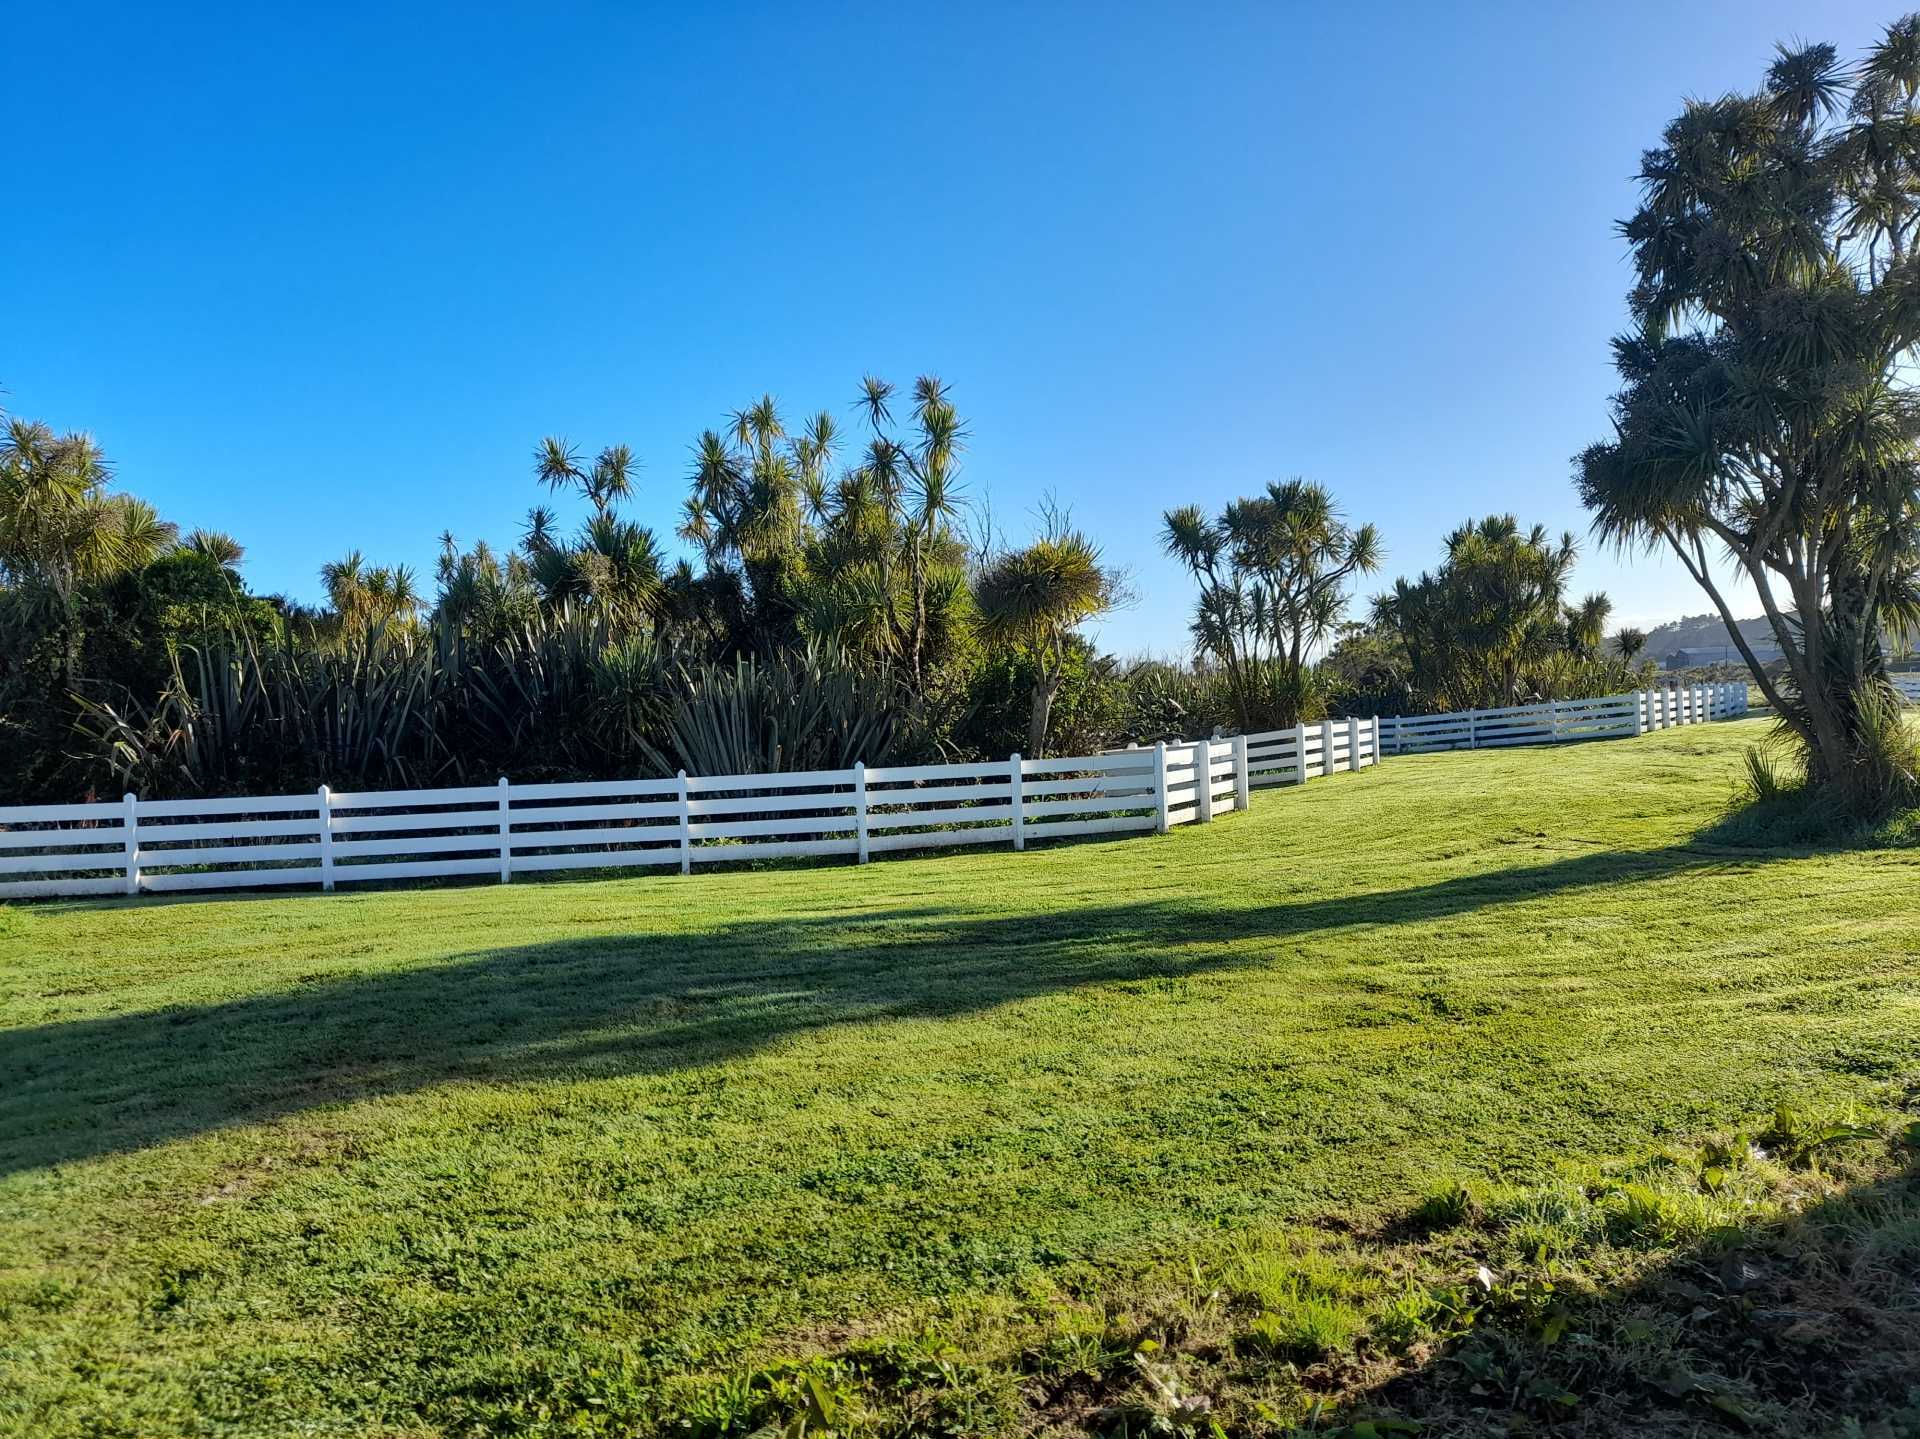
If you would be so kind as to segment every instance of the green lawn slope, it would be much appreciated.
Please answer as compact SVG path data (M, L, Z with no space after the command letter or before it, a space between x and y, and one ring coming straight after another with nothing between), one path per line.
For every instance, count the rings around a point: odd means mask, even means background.
M1408 1215L1469 1224L1514 1193L1552 1193L1585 1167L1729 1132L1769 1114L1858 1116L1884 1134L1920 1070L1920 851L1740 851L1711 842L1759 720L1576 747L1406 757L1292 790L1257 791L1252 810L1161 837L823 867L362 893L0 907L0 1432L57 1435L654 1433L1031 1431L1036 1428L1278 1432L1352 1404L1390 1406L1447 1330L1433 1286L1479 1264L1475 1242L1422 1240ZM1647 1241L1658 1252L1739 1222L1724 1195L1790 1212L1835 1194L1794 1195L1777 1135L1737 1185L1687 1181L1700 1201ZM1214 1304L1246 1310L1183 1359L1180 1340ZM1734 1393L1756 1425L1791 1395ZM1224 1374L1257 1349L1266 1369Z

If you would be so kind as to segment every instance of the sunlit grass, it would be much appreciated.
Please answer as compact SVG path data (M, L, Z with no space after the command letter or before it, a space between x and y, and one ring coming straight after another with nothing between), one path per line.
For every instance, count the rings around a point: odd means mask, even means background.
M1525 1203L1499 1230L1533 1251L1657 1231L1682 1244L1718 1222L1717 1196L1662 1188L1575 1197L1564 1167L1745 1123L1786 1100L1821 1115L1890 1101L1920 1060L1920 855L1726 849L1701 841L1739 785L1760 720L1574 748L1416 757L1255 799L1254 811L1158 838L848 866L547 884L0 910L0 1428L56 1434L643 1432L681 1419L712 1433L766 1406L712 1397L770 1360L840 1350L866 1333L937 1332L930 1364L984 1362L1008 1314L1142 1293L1201 1264L1248 1345L1294 1365L1428 1318L1406 1272L1300 1243L1317 1221L1366 1231L1448 1193L1461 1215ZM996 1369L965 1432L989 1432L1037 1401ZM1089 1346L1156 1376L1102 1321L1048 1325L1046 1344ZM1045 1423L1091 1423L1064 1398Z

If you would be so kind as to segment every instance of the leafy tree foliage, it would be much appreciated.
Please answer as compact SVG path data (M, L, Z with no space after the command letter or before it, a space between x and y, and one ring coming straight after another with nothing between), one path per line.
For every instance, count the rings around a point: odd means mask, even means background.
M1061 754L1085 754L1140 736L1129 728L1133 676L1120 674L1113 658L1099 655L1087 641L1076 636L1068 640L1056 674L1052 677L1053 697L1048 703L1047 744ZM1030 652L989 649L972 672L966 695L965 718L955 734L961 750L995 757L1017 751L1033 757L1031 728L1034 696L1044 682L1037 658ZM1177 724L1168 733L1183 733Z
M825 410L791 434L771 396L735 413L724 435L711 429L700 436L679 534L703 553L708 590L737 593L742 602L733 648L746 650L811 638L876 663L901 664L911 685L923 688L963 644L970 619L966 578L969 549L959 528L958 461L966 433L944 383L927 375L915 381L903 431L894 427L895 386L870 375L863 379L854 407L867 428L864 450L836 477L832 470L843 443L841 428Z
M1223 666L1241 726L1290 725L1306 717L1312 702L1307 663L1310 651L1329 636L1346 609L1348 581L1378 568L1381 552L1376 528L1346 524L1325 487L1300 479L1270 484L1263 495L1235 501L1215 520L1191 504L1165 513L1162 546L1189 569L1201 586L1192 629L1198 648Z
M1397 639L1405 655L1407 683L1420 708L1457 709L1514 705L1536 698L1563 698L1627 687L1624 666L1609 666L1602 656L1605 626L1612 605L1604 594L1592 594L1575 604L1567 597L1578 549L1571 533L1554 540L1541 525L1526 531L1508 514L1461 526L1446 537L1444 563L1413 581L1402 579L1373 603L1373 622Z
M1577 458L1578 485L1601 533L1623 544L1665 545L1711 597L1760 686L1802 746L1812 782L1841 791L1885 752L1882 624L1909 627L1920 610L1916 581L1920 416L1909 369L1920 320L1920 16L1908 16L1851 67L1827 44L1781 48L1757 91L1688 103L1641 162L1642 204L1624 226L1638 278L1630 299L1637 328L1613 343L1622 386L1613 403L1614 435ZM1779 680L1755 659L1710 563L1716 550L1756 589L1785 664Z
M987 642L1025 660L1034 671L1024 755L1034 759L1045 755L1051 709L1066 678L1079 626L1109 611L1122 596L1122 578L1103 564L1099 549L1061 516L1040 539L1022 549L1003 552L989 559L975 579L974 594L980 634Z

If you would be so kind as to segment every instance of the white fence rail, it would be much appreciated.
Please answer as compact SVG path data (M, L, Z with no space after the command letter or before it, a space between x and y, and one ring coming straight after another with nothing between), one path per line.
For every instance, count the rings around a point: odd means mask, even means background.
M1621 695L1381 720L1380 751L1388 755L1463 748L1472 749L1632 736L1679 725L1740 716L1748 711L1748 690L1743 681L1685 686L1668 686Z
M549 784L499 784L440 789L147 801L0 808L0 899L300 886L326 889L368 882L456 877L509 881L517 874L652 866L688 871L696 864L795 857L846 857L865 863L878 853L963 845L1009 845L1089 835L1159 831L1249 806L1251 791L1375 765L1383 755L1632 735L1746 713L1746 686L1719 683L1597 699L1406 718L1330 720L1289 729L1076 757L794 773Z
M1920 704L1920 673L1896 673L1889 677L1895 689L1904 700L1911 704Z
M0 808L0 899L312 886L449 877L509 879L530 873L653 866L689 871L695 864L776 858L840 856L866 863L874 854L955 845L1011 845L1087 835L1155 831L1246 807L1251 788L1374 762L1378 748L1375 722L1353 720L1296 731L1174 744L1093 756L827 771L557 784L498 784L445 789L243 797Z

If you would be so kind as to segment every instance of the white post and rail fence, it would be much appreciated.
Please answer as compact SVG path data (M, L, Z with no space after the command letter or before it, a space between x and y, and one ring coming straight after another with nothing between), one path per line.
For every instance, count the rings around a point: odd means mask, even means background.
M229 797L0 807L0 900L309 886L322 890L362 883L448 878L495 880L572 870L660 867L688 873L695 865L765 859L845 857L866 864L874 855L949 846L1004 845L1020 851L1037 841L1096 835L1159 832L1251 806L1251 791L1364 768L1388 754L1443 748L1609 737L1745 713L1744 686L1707 686L1598 700L1415 719L1331 719L1286 730L1170 743L1100 755L824 771L537 784L508 782L451 788Z
M1748 688L1744 682L1718 683L1663 687L1595 699L1556 701L1517 706L1381 719L1381 753L1392 755L1461 748L1487 748L1635 736L1680 725L1741 716L1748 712Z

